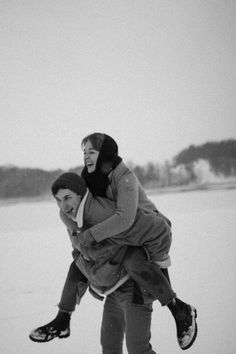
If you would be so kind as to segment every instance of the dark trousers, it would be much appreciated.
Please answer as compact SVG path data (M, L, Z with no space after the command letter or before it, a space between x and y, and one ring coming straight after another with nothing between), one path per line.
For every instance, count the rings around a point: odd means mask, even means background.
M106 300L104 306L101 330L101 336L102 354L123 354L123 341L125 336L128 354L156 354L150 343L151 331L152 303L146 304L137 304L133 302L135 290L135 282L131 279L130 279L114 292L106 297Z
M142 247L130 247L128 252L124 261L124 266L126 270L129 275L139 286L143 296L144 300L150 298L150 294L153 301L157 300L164 306L170 303L176 295L172 288L168 277L167 276L169 271L161 269L157 263L153 262L149 262L147 258L146 253Z
M60 301L58 305L59 309L63 311L70 312L74 311L76 306L80 301L86 291L88 286L88 282L87 279L79 269L76 265L74 261L73 261L70 266L64 286L62 292Z
M127 254L124 260L124 267L131 278L138 284L142 294L143 302L151 302L157 299L163 306L168 304L175 296L170 284L160 267L155 263L148 262L145 252L142 247L129 247ZM70 312L75 310L76 303L79 303L87 288L87 279L81 272L74 262L72 262L64 285L58 309Z

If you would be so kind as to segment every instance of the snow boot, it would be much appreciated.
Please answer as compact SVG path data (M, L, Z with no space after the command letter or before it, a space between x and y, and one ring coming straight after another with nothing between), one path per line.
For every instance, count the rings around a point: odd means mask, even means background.
M169 307L175 320L177 329L177 337L178 343L181 349L185 350L191 347L195 340L197 335L198 329L196 321L197 313L196 309L192 306L183 302L176 298L175 300L175 304L171 304L167 307Z
M50 341L57 337L60 338L66 338L70 336L70 321L71 313L60 311L58 313L54 320L43 326L39 327L35 329L30 333L29 337L32 341L41 343Z

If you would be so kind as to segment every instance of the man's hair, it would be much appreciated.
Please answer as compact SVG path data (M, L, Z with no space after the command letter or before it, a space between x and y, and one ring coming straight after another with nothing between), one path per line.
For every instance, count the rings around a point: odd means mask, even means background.
M54 182L51 187L52 194L55 196L61 188L62 189L69 189L76 193L77 194L82 196L83 197L85 195L87 188L85 180L80 176L75 173L71 172L66 172L68 173L64 173L57 178Z

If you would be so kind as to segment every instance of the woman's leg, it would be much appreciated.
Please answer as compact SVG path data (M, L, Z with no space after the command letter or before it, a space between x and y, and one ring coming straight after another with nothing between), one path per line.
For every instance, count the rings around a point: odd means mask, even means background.
M169 282L163 273L160 267L157 263L151 262L148 261L146 253L142 247L129 247L126 257L124 261L124 266L129 276L137 282L145 297L145 293L152 294L153 298L159 300L163 306L168 304L174 299L176 295L171 287Z
M171 286L170 278L169 275L168 268L161 268L161 270L164 275L168 281Z
M177 333L177 338L180 348L184 350L190 348L194 342L197 336L198 330L196 321L197 315L197 311L195 307L182 301L178 298L175 298L175 300L169 303L167 306L171 312L174 318L176 323ZM170 284L170 278L169 273L167 268L163 268L162 271L164 275Z
M144 297L146 293L150 293L154 298L159 300L163 306L167 305L173 316L176 324L178 345L183 349L188 349L194 342L196 338L198 329L196 321L197 313L195 307L182 301L176 297L176 294L172 291L168 270L166 269L162 269L155 263L148 262L145 251L139 247L130 247L127 253L124 264L128 274L137 282Z

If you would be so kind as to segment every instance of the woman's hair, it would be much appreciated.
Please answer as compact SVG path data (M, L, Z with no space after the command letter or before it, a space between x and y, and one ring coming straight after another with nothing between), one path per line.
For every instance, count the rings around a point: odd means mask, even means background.
M81 147L83 148L85 144L86 144L89 140L92 146L95 150L100 151L105 138L105 134L101 133L93 133L89 135L88 135L82 140Z
M108 186L110 182L108 175L111 171L115 169L122 160L122 159L118 154L118 146L114 139L106 134L98 133L94 133L85 137L82 141L81 146L83 150L85 144L89 141L95 150L99 151L95 171L91 173L88 172L87 166L85 166L81 174L82 177L84 178L91 193L95 196L95 195L105 197Z

